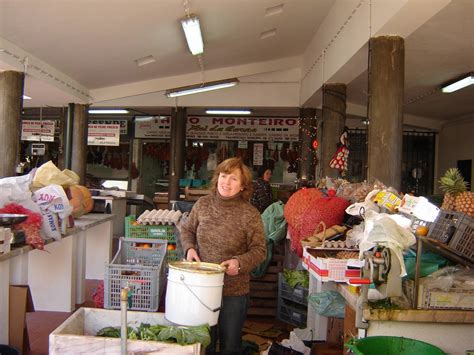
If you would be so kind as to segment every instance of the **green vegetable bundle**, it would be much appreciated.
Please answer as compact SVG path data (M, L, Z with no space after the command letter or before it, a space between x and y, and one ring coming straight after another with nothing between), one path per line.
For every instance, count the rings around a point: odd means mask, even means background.
M187 345L197 343L201 343L204 348L210 344L209 326L206 324L198 326L176 326L154 325L143 323L136 329L127 326L127 334L128 339L135 340L155 341L174 342L178 343L180 345ZM103 337L107 337L120 338L120 327L106 327L99 330L96 335Z
M309 288L309 275L307 271L305 270L296 270L284 269L283 271L283 275L287 284L292 288L295 288L298 284L302 286L304 288Z

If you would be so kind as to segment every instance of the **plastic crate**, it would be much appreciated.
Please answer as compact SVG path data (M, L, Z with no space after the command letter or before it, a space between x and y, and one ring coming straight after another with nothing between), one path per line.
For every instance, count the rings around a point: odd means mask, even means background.
M307 306L306 308L299 304L293 302L287 301L279 297L277 304L277 319L297 327L300 328L306 328L307 318Z
M461 214L462 215L458 220L458 221L454 235L449 242L448 246L458 254L470 260L474 260L474 219L466 214Z
M125 218L125 238L156 238L165 239L171 242L176 242L176 227L173 225L146 225L134 224L136 221L136 217L132 215Z
M428 237L439 241L443 243L448 244L452 238L459 225L462 224L463 218L468 216L458 212L444 210L440 210L437 218L431 225L429 230Z
M105 268L104 287L104 308L115 309L120 309L120 294L122 289L128 286L132 293L130 310L157 311L164 284L165 274L164 260L167 253L167 241L158 239L154 240L142 238L132 238L128 239L120 238L119 250L110 264L107 264ZM146 243L152 246L146 248L139 246Z
M293 289L286 281L283 273L278 273L278 297L306 306L308 303L308 289L304 288L300 285L298 285Z

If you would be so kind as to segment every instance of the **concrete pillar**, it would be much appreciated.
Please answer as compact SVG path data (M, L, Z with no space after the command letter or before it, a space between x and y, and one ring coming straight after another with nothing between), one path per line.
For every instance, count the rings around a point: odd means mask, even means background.
M339 171L330 167L329 163L337 149L337 145L340 141L340 137L344 130L346 118L346 85L341 83L329 83L323 85L322 129L321 150L321 167L322 177L339 177Z
M370 39L369 64L369 107L368 114L369 118L368 135L368 181L378 179L383 183L400 191L401 184L402 145L403 139L403 108L404 86L404 59L405 55L404 44L404 39L398 36L382 36Z
M74 116L72 124L73 129L72 134L72 140L71 169L80 176L80 185L85 185L85 179L87 164L87 140L88 118L88 105L78 104L74 104Z
M177 109L173 110L171 124L171 155L170 162L169 185L169 200L179 200L179 179L183 177L184 173L185 153L186 129L187 113L185 107L178 107Z
M0 157L0 177L7 177L15 175L15 168L19 161L20 145L20 119L22 107L22 100L24 81L24 73L12 71L0 72Z
M317 125L316 110L313 108L301 108L300 111L299 140L300 141L299 154L300 160L299 160L297 177L300 179L309 180L315 180L316 156L316 152L313 146L313 142L316 138L317 130Z

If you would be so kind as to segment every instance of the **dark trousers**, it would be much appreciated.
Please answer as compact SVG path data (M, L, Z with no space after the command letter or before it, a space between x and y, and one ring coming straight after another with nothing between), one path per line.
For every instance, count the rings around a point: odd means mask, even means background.
M223 297L222 309L220 311L218 322L216 326L211 327L211 343L206 349L206 355L215 355L213 354L230 355L234 354L238 355L242 354L242 330L249 304L249 298L248 294L243 296L227 296ZM220 351L216 352L217 339L219 339L219 347Z

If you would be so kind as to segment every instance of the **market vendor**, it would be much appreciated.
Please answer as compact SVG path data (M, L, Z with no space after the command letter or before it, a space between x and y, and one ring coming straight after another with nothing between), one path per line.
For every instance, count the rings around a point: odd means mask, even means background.
M265 165L259 167L257 174L257 179L254 185L254 191L252 195L251 202L262 214L266 208L273 203L273 197L271 188L270 184L270 180L272 176L272 170Z
M216 343L218 326L220 354L242 354L242 330L249 304L250 272L265 259L266 250L263 225L259 211L248 202L252 192L252 176L248 167L238 158L230 158L219 164L214 173L211 183L211 193L200 198L193 207L187 220L182 227L181 236L182 246L188 261L200 261L220 264L227 269L224 280L222 308L219 315L218 325L211 329L212 344L206 349L206 354L214 354Z

